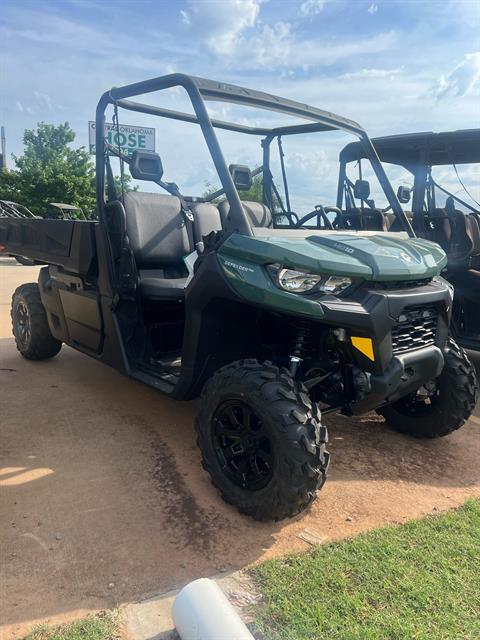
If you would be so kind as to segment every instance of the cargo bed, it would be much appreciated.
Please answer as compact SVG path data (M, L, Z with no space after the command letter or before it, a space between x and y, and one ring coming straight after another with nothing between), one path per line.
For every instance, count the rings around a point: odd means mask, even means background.
M99 224L95 221L76 220L33 219L0 218L0 245L4 247L5 253L26 257L39 263L57 265L72 273L87 274L96 256L95 227Z

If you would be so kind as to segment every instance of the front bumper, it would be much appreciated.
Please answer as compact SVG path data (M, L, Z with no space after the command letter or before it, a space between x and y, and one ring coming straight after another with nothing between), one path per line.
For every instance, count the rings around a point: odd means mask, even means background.
M355 414L365 413L386 402L392 402L414 391L440 374L444 364L443 353L448 333L452 302L451 289L440 279L434 279L429 283L410 289L378 289L367 283L348 298L332 298L321 302L325 312L325 319L328 323L346 330L347 340L344 345L348 358L355 366L369 374L371 390L362 400L351 403L350 410ZM436 317L436 328L427 344L420 343L411 349L402 350L392 342L392 337L401 317L409 314L411 309L422 309L423 307L434 310ZM350 340L352 336L371 338L373 345L373 359L355 348Z
M392 402L418 389L428 381L434 379L441 373L444 363L443 353L438 347L431 345L411 352L395 355L383 375L372 375L370 379L371 387L370 393L362 400L351 404L350 409L353 414L358 415L366 413L386 402Z

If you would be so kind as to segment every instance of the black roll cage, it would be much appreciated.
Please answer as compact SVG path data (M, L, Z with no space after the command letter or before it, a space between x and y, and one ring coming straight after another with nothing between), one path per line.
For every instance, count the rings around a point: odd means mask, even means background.
M469 129L434 133L436 132L424 132L386 136L372 139L371 141L381 161L403 167L414 176L412 207L413 214L422 214L426 198L428 199L428 210L435 208L435 200L432 196L430 187L436 186L445 193L449 193L434 181L431 175L431 169L435 166L460 165L480 162L480 129ZM357 142L352 142L343 149L340 155L339 191L347 183L346 166L349 162L358 162L367 157L361 145ZM448 194L454 196L457 200L467 207L473 210L472 206L464 202L453 194Z
M273 188L269 169L270 145L274 138L295 134L336 130L344 130L357 136L384 190L393 211L399 219L402 226L411 237L415 235L396 197L370 139L364 129L355 122L308 105L263 92L179 73L175 73L120 87L115 87L103 94L96 108L96 195L99 221L105 223L105 180L106 160L104 138L105 111L110 104L124 109L196 124L200 126L222 186L221 193L225 194L230 206L230 213L226 230L252 236L253 232L230 174L215 132L215 128L253 135L262 136L264 184L263 191L265 204L270 205L269 198ZM210 118L205 104L206 100L221 101L260 108L310 120L310 123L269 128L248 126ZM183 87L189 96L195 115L131 101L128 98L174 87Z

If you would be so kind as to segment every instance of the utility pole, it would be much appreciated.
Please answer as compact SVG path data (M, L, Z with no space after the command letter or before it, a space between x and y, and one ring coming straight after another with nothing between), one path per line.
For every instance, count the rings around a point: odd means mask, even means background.
M1 140L1 144L0 165L0 170L4 172L7 168L6 161L6 145L5 130L4 126L1 126L1 135L0 133Z

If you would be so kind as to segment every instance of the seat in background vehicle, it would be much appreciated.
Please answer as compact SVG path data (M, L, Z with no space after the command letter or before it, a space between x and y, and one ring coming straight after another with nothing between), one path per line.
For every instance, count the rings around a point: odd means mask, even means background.
M124 198L127 234L135 259L139 276L139 289L142 296L151 299L176 299L184 296L188 273L182 258L193 250L193 239L182 214L180 200L173 196L153 193L133 192L126 193Z
M404 229L397 217L393 212L382 213L384 219L385 229L386 231L397 232L404 231ZM404 211L407 218L413 227L414 224L414 217L412 211Z
M457 210L453 210L448 213L452 228L451 238L448 252L449 266L452 268L463 268L476 267L480 266L480 230L478 221L475 215L467 214Z
M249 220L253 227L260 227L273 228L273 218L270 209L265 205L261 203L252 201L242 201L242 204ZM225 226L230 207L230 206L227 200L223 200L218 206L223 226Z
M477 266L480 261L480 229L478 221L475 215L470 215L454 209L440 209L436 208L428 214L428 223L429 239L441 246L447 254L449 261L449 269L467 269L473 266Z
M337 217L336 221L340 228L356 230L386 231L387 229L385 220L382 211L379 209L364 208L366 209L352 208L342 212L342 215Z
M445 209L437 208L429 212L427 225L428 239L440 245L444 251L448 254L452 237L453 229L451 220Z

